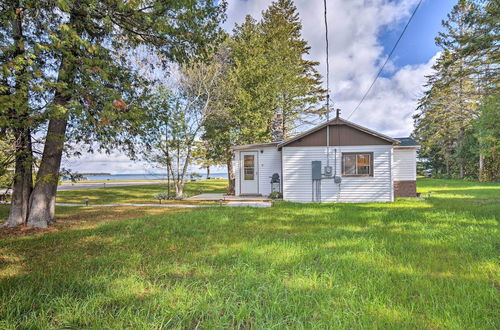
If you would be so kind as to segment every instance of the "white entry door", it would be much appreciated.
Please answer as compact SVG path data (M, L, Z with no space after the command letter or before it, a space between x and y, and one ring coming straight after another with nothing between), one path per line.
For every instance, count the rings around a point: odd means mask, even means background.
M241 194L258 194L258 152L241 152L241 158L240 162L241 166L241 174L240 178L241 190Z

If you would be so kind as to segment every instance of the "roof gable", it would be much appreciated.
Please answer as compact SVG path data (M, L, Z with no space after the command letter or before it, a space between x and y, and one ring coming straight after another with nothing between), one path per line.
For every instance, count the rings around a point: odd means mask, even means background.
M341 145L345 146L362 145L397 145L401 142L397 140L369 129L340 118L336 118L317 126L305 132L283 142L278 145L278 149L285 146L327 146L327 126L330 126L330 146Z

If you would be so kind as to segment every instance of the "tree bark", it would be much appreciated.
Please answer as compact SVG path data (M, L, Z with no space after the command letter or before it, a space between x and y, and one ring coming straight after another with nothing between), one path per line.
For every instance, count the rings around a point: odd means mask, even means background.
M29 200L33 185L32 178L32 160L31 137L31 131L27 128L22 128L20 133L16 134L19 137L16 142L16 147L14 185L11 204L7 221L2 225L9 227L13 227L25 224L29 213Z
M59 173L64 145L67 122L66 114L63 118L54 118L50 120L42 158L36 181L36 184L31 196L30 210L27 225L35 227L45 227L54 222L56 196L59 177Z
M167 199L169 200L171 199L170 192L170 172L168 168L167 169Z
M228 181L227 195L234 195L235 193L235 181L234 170L231 155L227 160Z
M66 137L66 132L69 115L67 107L72 97L72 88L76 74L76 66L72 59L77 57L77 49L72 49L73 54L69 55L63 55L59 67L58 77L57 81L60 86L56 91L53 101L53 107L55 111L51 115L47 131L42 158L37 176L35 185L30 200L30 212L27 223L28 226L39 227L45 228L50 224L54 222L56 196L63 150ZM69 25L74 25L77 17L75 14L71 13L69 21ZM83 32L77 29L77 34Z
M56 196L59 177L60 168L66 135L67 124L69 115L66 108L71 98L71 94L66 90L64 94L58 90L54 97L53 103L58 112L53 115L49 122L40 167L36 179L36 183L30 198L30 212L27 223L28 226L39 227L45 228L54 221ZM71 85L74 77L73 66L68 64L63 57L61 62L58 82L63 82L68 85Z
M183 190L184 184L182 181L177 181L175 184L175 188L176 198L178 199L182 198L183 194Z
M28 86L25 75L27 71L25 67L21 67L20 69L15 71L15 94L14 111L16 114L12 120L16 123L12 130L16 145L15 152L15 168L12 199L7 221L3 224L4 226L13 227L26 223L27 218L29 211L29 200L33 185L32 178L32 154L31 131L27 122L27 117L29 116L28 95ZM15 45L14 58L23 56L25 52L25 42L22 23L23 16L20 1L16 1L12 3L12 9L15 10L15 17L11 20L12 30L12 35Z
M206 167L207 173L207 179L211 178L210 177L210 166L208 166Z

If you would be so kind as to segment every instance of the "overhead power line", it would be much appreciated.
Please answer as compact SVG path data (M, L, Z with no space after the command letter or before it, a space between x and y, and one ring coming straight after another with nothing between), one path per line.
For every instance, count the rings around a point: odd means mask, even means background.
M389 60L393 54L399 43L416 13L422 2L422 0L420 0L415 8L412 13L412 14L409 19L401 33L389 54L384 63L378 72L375 78L365 93L360 101L357 105L352 111L347 118L348 120L353 114L360 106L364 101L382 72Z
M324 16L325 30L326 52L326 81L327 89L326 102L327 112L326 114L327 118L327 122L329 119L330 107L329 103L330 99L329 78L329 47L328 30L327 9L327 0L324 0Z

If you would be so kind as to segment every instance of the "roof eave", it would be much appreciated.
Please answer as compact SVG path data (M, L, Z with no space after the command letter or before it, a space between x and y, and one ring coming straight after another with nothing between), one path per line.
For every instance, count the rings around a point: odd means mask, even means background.
M230 149L234 151L239 150L254 149L252 148L269 147L276 146L280 143L278 142L270 142L268 143L250 144L244 145L232 146Z
M345 124L352 127L371 135L378 137L382 139L390 142L394 145L399 145L400 141L380 133L374 131L351 122L340 118L335 118L331 120L317 126L313 128L294 137L284 141L278 144L277 147L279 149L303 137L313 133L322 129L323 128L332 124Z
M417 149L417 150L421 148L421 146L419 145L415 145L411 146L394 146L395 149Z

